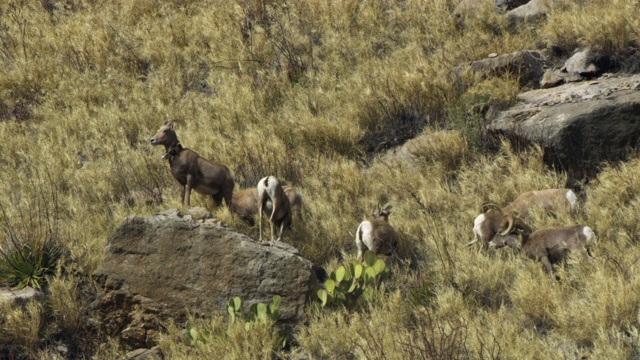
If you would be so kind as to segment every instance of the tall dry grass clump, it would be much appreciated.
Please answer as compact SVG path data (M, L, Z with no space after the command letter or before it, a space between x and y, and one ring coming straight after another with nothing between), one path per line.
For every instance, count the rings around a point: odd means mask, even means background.
M636 1L622 1L616 0L612 1L598 0L586 2L582 1L560 1L546 1L549 8L548 19L542 28L542 34L554 44L569 52L580 46L587 46L607 54L625 54L632 47L637 45L639 38L636 30L640 24L638 18L633 15L640 10L640 3Z
M597 179L585 185L586 197L579 215L535 213L532 228L580 223L593 227L600 237L592 259L572 259L556 268L560 282L545 274L540 265L510 250L487 252L465 246L472 238L473 220L486 200L503 206L528 190L564 187L568 176L544 165L542 148L513 149L508 143L489 138L484 130L484 114L512 105L522 88L516 73L494 78L453 80L452 67L496 53L506 53L549 42L569 52L582 45L610 54L637 52L637 1L550 1L547 20L512 28L487 0L459 24L451 14L459 0L357 1L127 1L7 1L0 4L0 198L5 224L17 224L15 235L56 228L64 257L41 278L46 300L24 306L0 305L0 355L49 358L59 342L71 348L68 357L118 358L126 351L110 336L86 327L85 309L95 293L89 276L101 263L107 238L122 218L181 206L178 190L160 150L149 145L149 139L165 120L181 119L177 131L182 144L210 160L225 164L234 172L238 189L256 185L258 179L270 174L297 188L305 197L304 224L295 223L286 240L327 271L355 256L354 234L360 221L382 203L394 202L390 223L397 229L403 244L401 258L390 265L392 273L369 304L362 299L354 310L313 310L283 349L271 326L256 327L252 333L215 315L209 320L191 320L212 334L207 344L183 337L184 324L168 325L159 345L169 357L277 358L297 354L318 358L504 358L629 357L637 353L640 294L638 287L638 161L606 167ZM226 208L214 208L206 196L193 195L193 206L207 206L230 227L250 235L257 233ZM427 139L413 148L411 162L399 157L392 161L380 154L416 136Z

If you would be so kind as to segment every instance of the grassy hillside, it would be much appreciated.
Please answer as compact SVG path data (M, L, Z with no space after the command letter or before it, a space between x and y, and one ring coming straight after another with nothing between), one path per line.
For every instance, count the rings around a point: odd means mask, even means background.
M356 256L353 235L360 220L379 203L396 202L391 220L415 260L411 267L398 266L373 303L362 302L355 311L333 310L312 313L288 351L278 350L278 338L268 326L249 333L217 317L207 323L216 338L204 346L190 346L183 338L184 324L170 325L160 344L170 358L211 356L225 353L230 358L265 358L303 353L315 358L410 358L423 354L435 358L626 358L637 355L640 323L640 225L640 160L604 166L598 178L585 185L584 203L577 220L564 213L553 219L539 213L532 227L579 223L590 225L600 236L593 260L572 261L559 270L560 282L545 274L539 264L507 251L491 255L465 247L472 237L472 222L483 202L507 203L523 191L565 186L566 176L544 165L540 148L516 153L504 142L489 152L478 107L512 105L519 90L517 75L483 80L465 79L464 86L447 76L454 66L498 53L556 45L566 54L583 45L621 57L638 50L640 1L551 1L546 21L511 29L489 2L466 17L462 27L450 15L458 0L413 1L267 1L44 0L3 2L0 10L0 200L5 238L26 242L34 251L55 242L63 253L61 265L47 277L49 296L45 303L24 308L0 305L0 340L18 354L48 358L47 352L61 343L71 346L71 356L115 358L125 351L106 334L95 333L86 328L83 312L95 291L89 277L100 263L108 236L124 216L148 214L180 205L177 186L159 149L148 143L164 120L181 119L177 130L181 143L209 159L225 164L235 173L237 189L254 185L269 173L299 188L305 199L306 223L284 236L308 258L332 271L342 259ZM419 134L433 134L433 145L420 150L423 160L418 169L386 164L375 155ZM224 208L215 208L207 198L193 194L192 205L207 206L230 227L251 235L258 233ZM154 202L160 192L163 203Z

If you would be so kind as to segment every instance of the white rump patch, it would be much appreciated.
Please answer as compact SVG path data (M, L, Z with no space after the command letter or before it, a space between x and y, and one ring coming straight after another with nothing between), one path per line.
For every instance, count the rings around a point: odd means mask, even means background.
M260 180L257 186L258 196L259 201L262 203L265 197L269 199L264 205L263 211L267 212L270 218L273 214L272 215L273 210L274 212L272 200L274 199L277 186L279 186L278 180L273 176L269 176Z
M584 226L583 231L583 233L586 239L586 246L587 248L594 245L596 242L596 236L593 230L588 226Z
M369 249L371 249L373 242L373 227L370 221L363 221L358 228L356 238L356 243L360 242L365 245Z
M482 233L481 226L484 222L486 220L486 216L484 214L480 214L475 218L474 223L473 231L476 239L482 239Z
M568 190L566 195L566 199L567 199L569 203L571 208L571 212L574 213L577 211L578 199L576 195L572 190Z

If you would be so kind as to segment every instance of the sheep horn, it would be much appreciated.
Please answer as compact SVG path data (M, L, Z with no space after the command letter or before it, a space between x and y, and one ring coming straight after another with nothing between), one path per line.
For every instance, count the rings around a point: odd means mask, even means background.
M484 213L488 212L491 210L496 210L500 213L502 213L502 210L497 204L493 203L485 203L482 205L481 212Z
M385 209L389 211L393 208L394 204L394 202L392 201L387 202L385 205L382 206L381 210Z
M506 224L504 223L508 224L506 229L499 234L502 236L504 236L510 233L513 228L515 223L515 218L511 215L509 214L504 216L500 224L500 228L501 228Z

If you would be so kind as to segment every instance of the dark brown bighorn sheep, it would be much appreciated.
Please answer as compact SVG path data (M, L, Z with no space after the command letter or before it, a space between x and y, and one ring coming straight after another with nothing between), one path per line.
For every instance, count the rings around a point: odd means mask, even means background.
M255 225L254 216L259 212L259 205L258 192L257 188L247 188L233 194L232 201L231 210L238 214L240 218L247 222L252 226ZM286 195L289 200L292 214L299 220L302 221L302 214L303 200L302 195L291 186L287 185L282 187ZM272 208L265 208L264 210L268 213L272 212Z
M531 228L525 224L523 220L510 215L505 216L500 225L500 233L489 244L489 248L500 248L506 245L524 252L526 256L532 259L541 261L545 265L545 270L549 273L553 272L552 264L560 262L564 260L570 251L582 257L586 253L591 256L590 248L596 243L596 236L593 230L589 226L581 225L575 225L571 226L546 228L532 232ZM520 243L516 242L520 237Z
M366 249L373 251L376 255L380 254L390 256L397 250L399 242L399 238L394 228L388 222L388 218L391 212L392 205L389 203L381 208L379 208L373 213L371 218L360 223L356 233L355 240L357 248L357 260L361 259Z
M161 157L169 161L171 172L175 179L182 185L181 192L181 201L184 206L186 192L187 206L190 207L190 195L192 189L199 193L212 196L213 200L216 205L220 205L223 198L229 207L231 204L233 189L235 184L233 176L231 172L227 166L209 161L201 157L194 151L184 147L179 143L177 135L174 129L175 121L170 121L164 123L156 134L150 141L152 145L164 145L166 153Z
M498 228L504 216L510 214L518 216L528 220L530 217L530 211L536 209L541 209L547 211L558 210L567 205L570 207L571 211L575 213L577 206L577 197L573 191L569 189L546 189L548 190L533 191L525 192L508 205L502 208L494 204L484 204L482 208L482 213L475 218L473 230L474 234L474 240L467 245L471 245L481 239L485 248L490 240L497 234Z
M263 211L271 209L271 213L269 217L271 229L271 241L280 241L285 227L290 227L292 222L291 206L288 198L278 180L273 176L269 176L260 180L257 187L259 206L259 240L262 241L262 221ZM275 233L275 226L280 228L277 240Z

